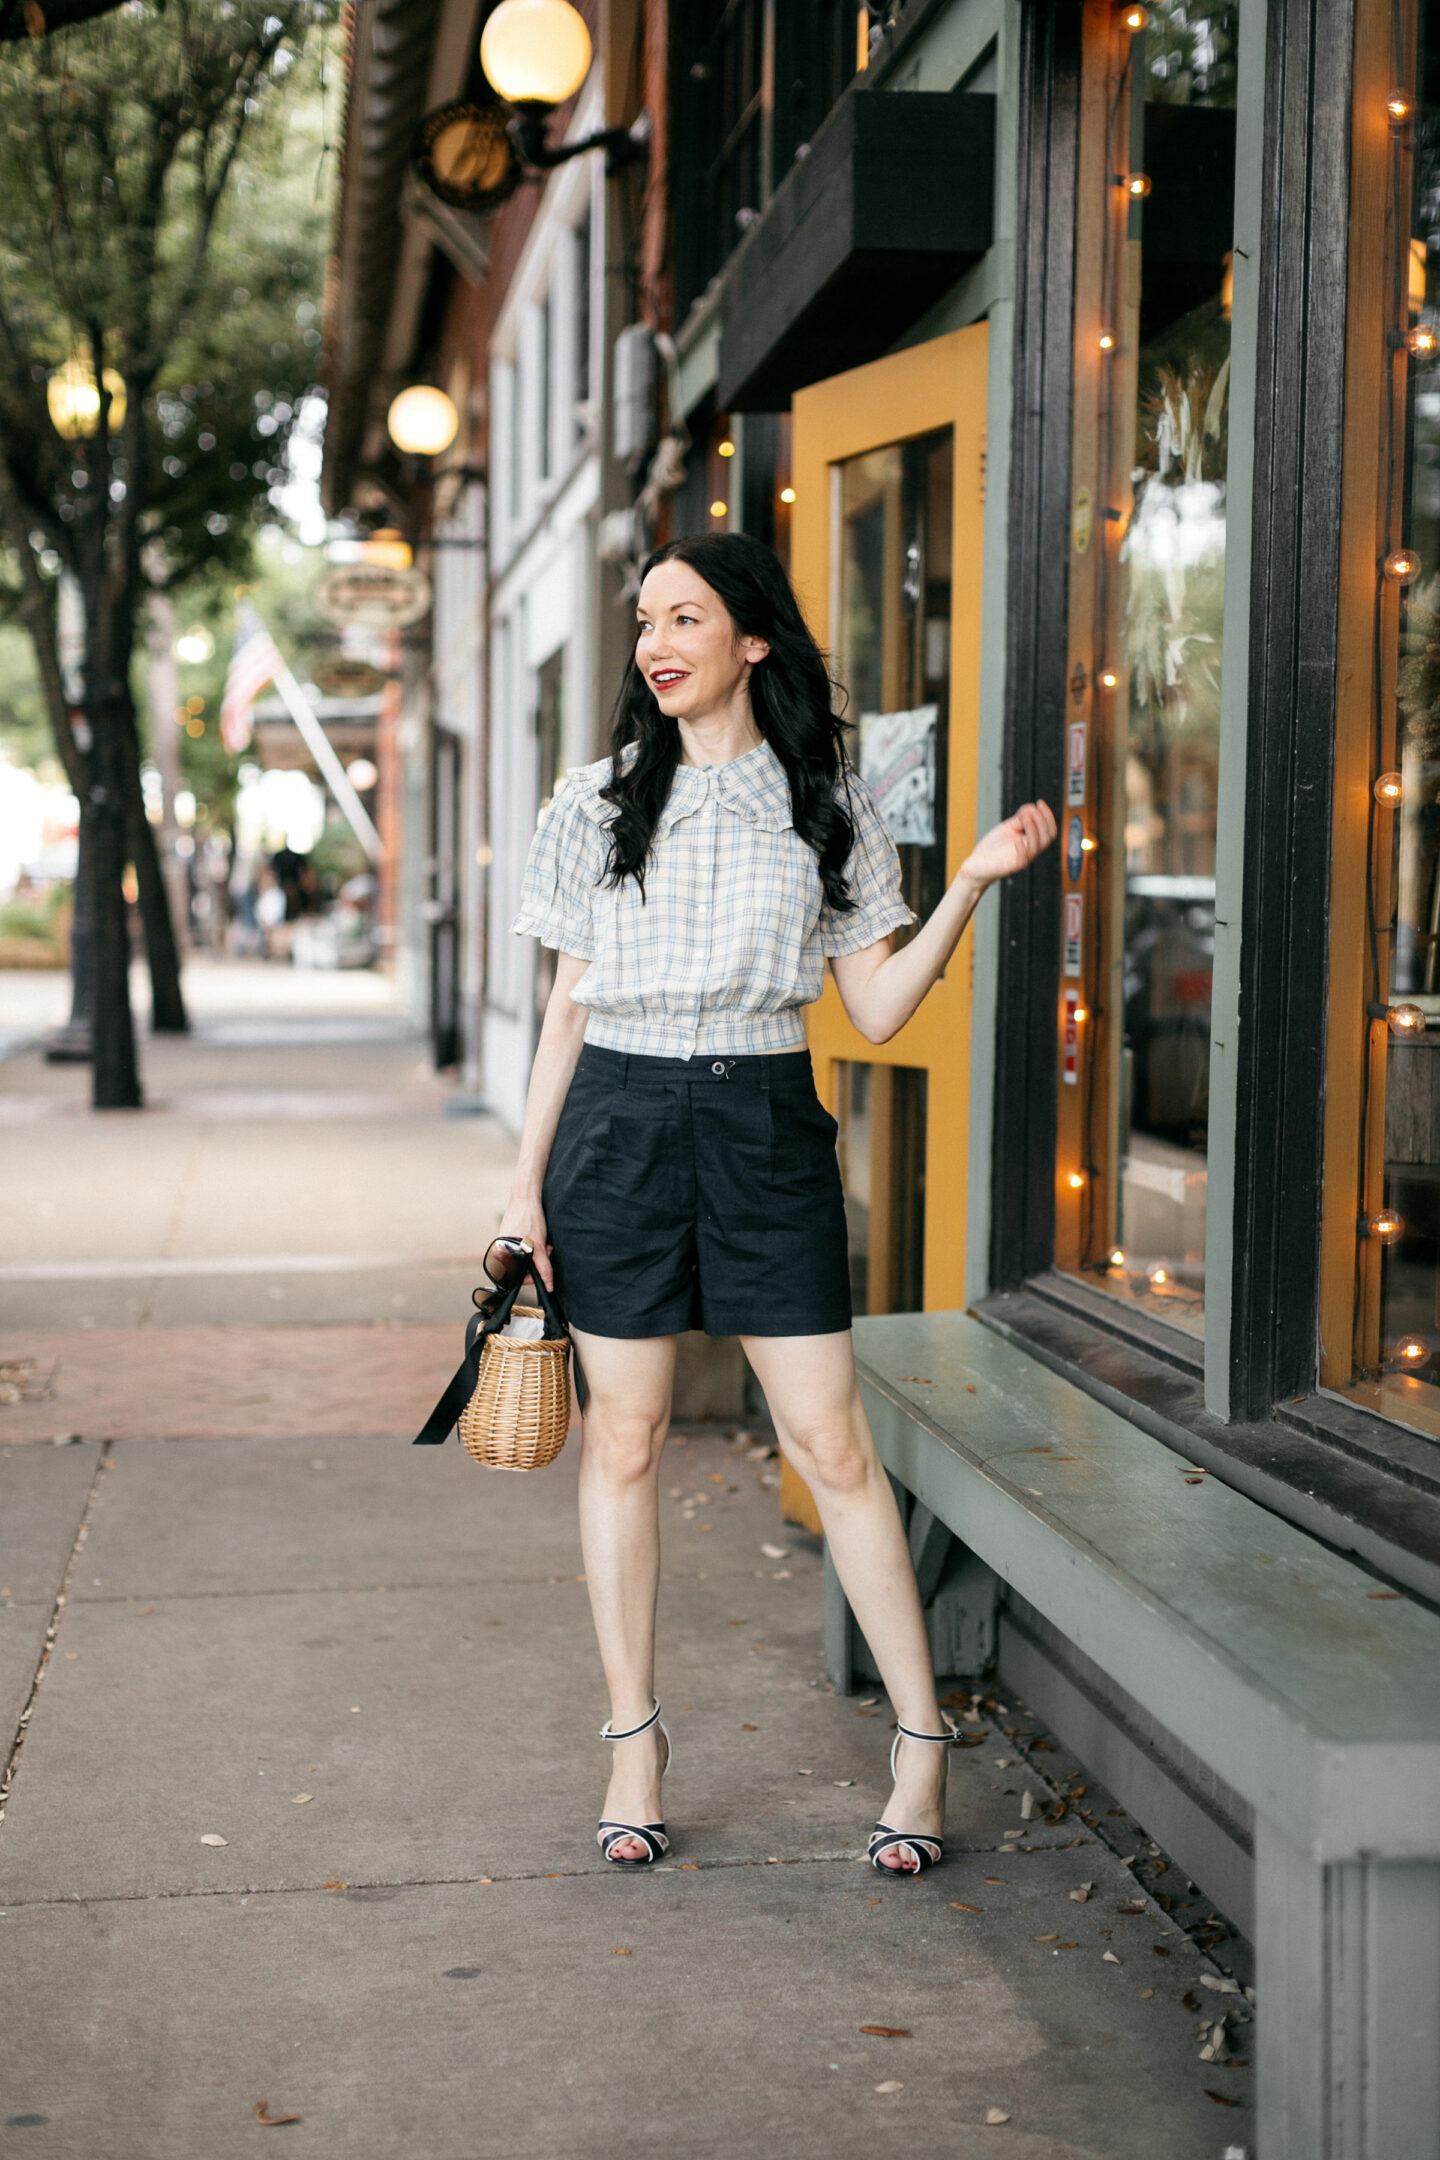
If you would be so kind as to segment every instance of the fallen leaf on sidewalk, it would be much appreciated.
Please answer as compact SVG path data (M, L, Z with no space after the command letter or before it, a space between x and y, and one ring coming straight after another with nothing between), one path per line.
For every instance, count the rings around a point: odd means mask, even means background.
M1170 1956L1170 1951L1168 1947L1162 1944L1155 1944L1151 1946L1154 1954L1164 1957Z
M907 2029L895 2028L874 2024L862 2025L859 2029L862 2034L887 2038L914 2037L913 2032Z
M1181 1998L1182 2006L1192 2012L1198 2011L1201 2007L1199 1999L1191 1989Z
M985 2121L986 2126L998 2126L1007 2123L1011 2120L1010 2112L1001 2108L992 2106L986 2110Z
M896 2080L885 2080L873 2088L877 2094L887 2094L903 2090L903 2082Z
M740 1727L741 1731L752 1732L759 1730L757 1726L747 1722Z
M853 1779L843 1779L841 1780L832 1781L836 1787L842 1789L851 1787L857 1782Z
M302 1793L292 1797L292 1804L300 1805L309 1803L314 1797L311 1793Z
M1141 1991L1141 2000L1150 2000L1154 1998L1156 1991L1151 1987Z
M765 1543L760 1548L763 1556L775 1560L781 1560L789 1557L789 1549L770 1543Z
M275 2127L299 2122L302 2118L296 2113L271 2116L268 2111L269 2105L268 2100L262 2099L254 2104L253 2113L256 2120L264 2126Z
M1070 1901L1082 1904L1088 1901L1093 1890L1093 1883L1087 1882L1068 1893Z
M958 1901L951 1901L952 1909L973 1913L983 1913L983 1908Z
M1212 1991L1225 1994L1237 1994L1241 1992L1239 1984L1231 1977L1202 1973L1199 1977L1200 1985Z
M800 1769L795 1772L798 1775L809 1777L813 1776L813 1770L809 1769Z
M1102 1954L1102 1960L1108 1962L1118 1965L1122 1964L1122 1960L1112 1951L1107 1949Z
M612 1950L613 1955L621 1957L628 1957L633 1954L631 1949L627 1947L618 1947Z
M338 1879L331 1879L323 1884L322 1888L328 1891L343 1890L349 1887L345 1881ZM481 1878L483 1882L487 1878Z
M986 1884L993 1886L1008 1886L1007 1879L987 1877L983 1879Z
M1055 1943L1059 1941L1058 1932L1038 1935L1032 1939L1038 1943Z
M1032 1791L1027 1788L1022 1795L1020 1813L1023 1820L1032 1820L1037 1811L1035 1797Z
M1205 2095L1216 2103L1230 2107L1237 2107L1243 2104L1238 2097L1222 2093L1210 2088L1204 2088Z
M224 1847L228 1845L228 1840L217 1833L205 1833L199 1838L202 1845L213 1847Z

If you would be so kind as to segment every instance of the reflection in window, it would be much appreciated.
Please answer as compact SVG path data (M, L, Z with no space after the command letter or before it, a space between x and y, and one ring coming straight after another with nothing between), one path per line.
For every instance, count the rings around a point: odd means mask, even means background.
M1380 730L1381 760L1399 780L1399 801L1388 811L1386 784L1377 788L1375 911L1369 932L1383 977L1384 946L1389 942L1389 1038L1371 1069L1377 1083L1383 1068L1383 1204L1372 1221L1378 1253L1379 1312L1361 1311L1359 1366L1382 1408L1440 1434L1440 366L1435 351L1421 348L1409 361L1404 402L1397 408L1396 427L1403 458L1402 492L1392 504L1402 518L1404 546L1419 556L1419 573L1400 588L1394 694L1395 732L1393 750ZM1414 123L1409 223L1407 328L1433 334L1440 324L1440 109L1423 105ZM1433 85L1440 69L1440 25L1433 11L1423 11L1417 81ZM1387 941L1385 917L1393 913L1393 942Z
M1131 41L1131 103L1127 168L1149 184L1128 202L1123 249L1126 313L1114 377L1112 518L1122 526L1117 576L1103 598L1098 724L1109 737L1109 845L1123 857L1122 1028L1105 1036L1119 1163L1110 1218L1093 1226L1092 1251L1107 1285L1198 1334L1203 1326L1210 1015L1214 941L1216 820L1223 637L1230 353L1229 261L1233 220L1236 8L1192 2L1151 7L1149 25ZM1092 1160L1109 1150L1091 1135Z
M946 797L953 504L953 441L947 429L850 459L840 466L841 543L839 664L858 738L851 752L900 851L906 902L924 919L945 893Z

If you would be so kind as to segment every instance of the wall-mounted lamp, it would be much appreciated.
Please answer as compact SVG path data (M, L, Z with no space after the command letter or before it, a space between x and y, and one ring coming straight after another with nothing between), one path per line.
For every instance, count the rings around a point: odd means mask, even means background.
M1384 560L1383 569L1386 578L1397 583L1408 582L1418 575L1422 567L1421 559L1417 551L1408 547L1391 552Z
M387 429L398 450L407 455L433 457L441 454L454 442L459 429L459 415L453 402L444 391L433 385L416 384L399 393L391 403L387 413Z
M642 113L633 126L604 128L573 142L552 146L546 139L551 114L578 91L590 70L592 51L589 29L569 0L502 0L487 19L480 43L480 62L487 81L508 110L465 103L438 108L422 122L415 170L427 186L449 206L477 211L494 208L510 196L528 172L542 173L592 149L603 149L609 176L645 159L648 151L649 116Z

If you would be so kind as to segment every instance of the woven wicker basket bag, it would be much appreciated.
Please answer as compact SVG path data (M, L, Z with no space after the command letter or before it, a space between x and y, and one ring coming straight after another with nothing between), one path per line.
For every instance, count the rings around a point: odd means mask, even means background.
M556 1300L537 1282L540 1306L518 1304L519 1282L501 1294L477 1290L472 1294L477 1308L466 1329L465 1359L419 1435L416 1444L442 1443L457 1426L464 1447L475 1460L491 1468L519 1471L541 1468L553 1461L563 1448L571 1417L570 1368L571 1345L566 1322ZM520 1339L501 1332L511 1319L541 1320L544 1332L541 1340Z

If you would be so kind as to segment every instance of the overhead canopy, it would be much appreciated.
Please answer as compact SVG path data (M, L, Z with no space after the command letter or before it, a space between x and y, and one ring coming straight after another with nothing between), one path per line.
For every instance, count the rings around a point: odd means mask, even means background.
M729 268L724 292L717 402L724 411L774 411L786 408L795 390L883 355L989 247L993 231L994 97L986 93L852 92L841 100L780 186Z

